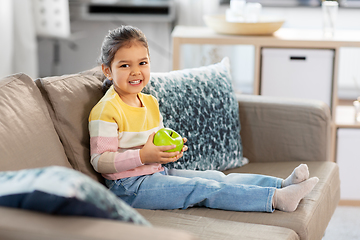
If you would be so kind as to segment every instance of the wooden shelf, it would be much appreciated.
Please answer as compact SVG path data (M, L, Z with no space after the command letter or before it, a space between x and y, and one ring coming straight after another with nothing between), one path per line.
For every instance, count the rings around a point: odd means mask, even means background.
M220 34L215 33L212 29L205 27L176 26L172 34L172 38L179 39L180 43L199 44L204 44L205 42L208 44L244 44L257 45L276 47L326 48L345 47L360 47L360 31L346 30L337 30L333 38L328 38L324 37L321 30L313 29L299 29L281 28L272 35L260 36L230 35Z

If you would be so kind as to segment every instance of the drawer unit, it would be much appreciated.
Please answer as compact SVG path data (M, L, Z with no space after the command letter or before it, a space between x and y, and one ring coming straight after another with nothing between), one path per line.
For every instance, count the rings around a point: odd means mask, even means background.
M321 100L326 103L331 107L332 97L333 68L334 60L334 50L326 49L299 49L277 48L262 48L261 72L260 95L298 98L313 99Z

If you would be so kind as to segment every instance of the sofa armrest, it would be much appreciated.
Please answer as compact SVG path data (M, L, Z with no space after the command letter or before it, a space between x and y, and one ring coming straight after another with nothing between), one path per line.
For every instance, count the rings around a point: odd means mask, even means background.
M189 240L195 239L192 235L183 231L165 228L141 226L118 221L84 217L66 216L57 216L31 211L0 207L0 239L7 240L25 239L32 240L49 240L47 239L59 240L116 240L124 239L129 240L137 240L152 239L157 240L161 239L166 240L170 239Z
M326 161L330 160L331 140L331 120L330 109L325 103L315 100L305 100L262 96L254 95L237 95L241 125L241 129L240 133L242 138L244 156L248 158L250 162L301 161Z

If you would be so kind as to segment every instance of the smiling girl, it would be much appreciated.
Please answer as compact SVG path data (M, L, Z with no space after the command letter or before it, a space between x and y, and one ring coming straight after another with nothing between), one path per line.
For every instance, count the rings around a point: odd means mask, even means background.
M168 169L162 165L179 159L188 148L184 145L183 149L179 152L164 152L176 147L175 145L165 146L154 146L153 139L156 131L163 127L163 121L157 100L153 96L141 93L142 89L148 84L150 77L150 59L147 41L144 35L139 29L129 26L122 26L109 32L102 45L100 58L103 73L112 84L103 97L91 111L89 119L91 162L95 170L102 174L109 189L126 202L135 208L156 209L172 209L181 208L185 209L192 206L202 206L219 209L239 211L256 211L273 212L275 208L284 211L294 211L303 197L311 191L318 181L317 177L309 178L308 165L302 164L297 167L288 178L284 179L269 176L253 174L232 174L226 175L219 171L203 171ZM188 139L184 138L185 144Z

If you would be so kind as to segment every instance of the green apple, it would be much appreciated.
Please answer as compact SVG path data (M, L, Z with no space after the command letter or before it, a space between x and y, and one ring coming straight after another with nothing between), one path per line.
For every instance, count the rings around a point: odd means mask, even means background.
M173 149L166 151L167 152L173 152L177 151L181 152L184 142L183 143L183 138L175 131L169 128L161 128L161 129L157 131L154 137L154 141L153 141L156 146L164 146L171 145L175 145L177 146Z

